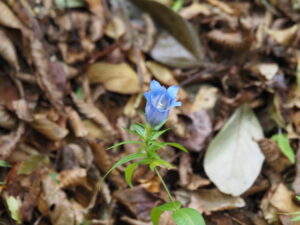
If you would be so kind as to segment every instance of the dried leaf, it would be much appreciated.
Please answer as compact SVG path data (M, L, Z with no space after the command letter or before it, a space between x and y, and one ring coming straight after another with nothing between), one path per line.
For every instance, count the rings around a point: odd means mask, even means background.
M269 81L273 79L276 74L278 73L279 69L279 68L278 64L274 63L259 63L251 66L251 70L256 73L257 73L262 76L267 80Z
M80 117L76 111L71 108L66 108L66 113L67 111L68 115L69 122L71 126L72 127L76 137L83 137L87 135L88 133L88 132L83 123Z
M0 56L2 56L8 62L17 70L19 70L19 65L17 57L15 48L13 43L6 34L4 30L0 28ZM1 6L1 2L0 4ZM0 10L1 12L1 8Z
M176 40L190 52L191 52L198 61L198 64L200 64L199 60L201 60L204 58L203 53L200 46L200 42L198 37L195 31L191 25L178 14L166 6L155 1L149 0L130 0L135 4L150 14L154 20L158 21Z
M3 24L1 25L6 26L12 28L19 29L21 28L21 24L19 20L10 9L2 0L0 3L0 24Z
M146 63L147 67L151 72L156 79L166 85L170 86L174 85L178 85L178 83L175 79L174 76L168 68L164 67L164 66L152 61L147 61Z
M17 121L15 117L4 107L0 105L0 127L2 127L8 129L12 129L16 128L17 124Z
M184 18L189 20L201 14L208 16L212 14L212 13L208 5L196 2L193 2L191 5L186 7L181 10L180 10L179 14Z
M267 32L276 42L282 45L287 46L291 44L291 43L294 39L297 33L298 29L298 24L296 24L288 28L281 30L274 30L268 29Z
M85 102L84 101L77 98L75 94L72 93L72 98L78 108L80 112L97 123L101 126L102 126L105 131L110 133L107 134L110 136L114 136L115 134L115 132L107 118L98 108L91 103Z
M235 197L221 193L218 189L211 189L207 190L200 190L196 192L192 192L191 197L191 201L189 205L189 206L207 214L210 214L211 212L227 210L244 207L246 205L245 201L241 198L239 197Z
M245 192L253 184L260 172L263 163L264 157L258 145L255 140L263 138L263 131L252 109L248 105L244 105L237 109L218 134L211 142L207 150L204 160L204 168L208 176L222 192L236 196L238 196Z
M123 94L134 94L140 92L140 86L137 74L128 64L124 63L119 64L101 63L95 63L88 68L86 75L91 83L102 83L107 90Z
M120 16L116 15L114 16L113 16L105 28L104 32L107 36L116 40L118 39L126 33L126 25L124 21Z
M46 118L42 118L40 119L34 119L33 121L29 123L31 127L39 132L49 139L54 141L58 141L62 139L69 133L68 130L62 127L51 121Z
M88 190L92 191L92 187L89 184L87 180L87 173L86 169L80 168L77 169L67 170L62 171L57 178L59 183L59 187L62 189L71 187L82 186L86 188Z
M10 156L10 155L20 140L22 136L25 131L25 126L23 122L20 122L17 129L9 134L0 136L0 150L1 148L0 155L0 160L3 160Z

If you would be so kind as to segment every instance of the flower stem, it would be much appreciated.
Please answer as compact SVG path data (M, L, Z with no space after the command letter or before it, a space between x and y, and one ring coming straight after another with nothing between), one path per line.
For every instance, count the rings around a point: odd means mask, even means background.
M158 170L157 169L156 167L154 170L159 178L161 182L162 183L165 190L166 191L171 202L174 202L175 201L170 192L168 188L160 174Z

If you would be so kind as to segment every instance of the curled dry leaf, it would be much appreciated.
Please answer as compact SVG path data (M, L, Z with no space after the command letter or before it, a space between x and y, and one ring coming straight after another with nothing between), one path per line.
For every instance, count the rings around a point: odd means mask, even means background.
M2 1L0 3L0 24L3 24L1 25L6 26L12 28L19 29L21 28L21 24L19 20L14 14L8 6Z
M16 53L15 47L13 43L6 34L4 30L2 29L0 29L0 56L2 56L8 62L17 70L19 70L19 65Z
M118 39L123 36L126 32L126 25L124 21L120 16L116 15L114 15L109 22L106 27L104 31L104 32L107 36L117 40Z
M12 129L16 128L17 124L17 120L16 119L4 106L0 105L0 127L2 127L8 129Z
M94 162L97 168L104 174L113 166L113 162L110 158L105 149L102 143L98 143L97 141L93 140L88 140L89 144L91 147L94 157ZM113 170L108 177L108 179L112 181L115 185L117 187L121 189L126 187L127 186L124 180L120 174L117 170Z
M239 197L235 197L221 193L218 189L210 189L206 190L201 190L194 192L192 192L191 197L191 201L189 205L189 206L207 214L210 214L211 212L227 210L244 207L246 205L244 200L243 199Z
M268 29L267 32L276 42L282 45L287 46L291 44L291 43L294 39L296 35L299 28L298 24L296 24L288 28L281 30L274 30Z
M251 46L252 41L252 37L249 35L244 35L240 32L239 31L233 32L225 32L218 30L213 30L207 34L207 38L211 41L227 49L234 51L243 51L249 49Z
M92 103L86 102L77 98L75 94L72 93L71 95L73 100L78 108L80 112L90 119L102 126L109 136L114 136L115 134L115 132L107 118L104 113L103 113L94 105Z
M288 167L292 165L292 163L283 155L278 146L273 140L264 138L258 141L258 143L262 151L265 156L267 164L275 171L280 173L282 172Z
M69 122L74 132L76 137L83 137L87 135L88 133L88 132L83 123L80 117L77 112L70 107L66 108L68 115Z
M141 90L138 77L135 71L126 63L117 64L105 63L96 63L90 66L87 71L86 75L91 83L101 83L107 90L123 94L133 94L137 93Z
M32 128L39 132L43 135L49 139L53 141L58 141L64 138L68 134L68 130L60 126L46 118L42 118L38 119L35 119L29 123Z
M230 15L233 15L237 13L235 9L233 8L228 4L222 1L216 0L207 0L209 3L216 7L217 7L226 13Z
M67 170L62 171L58 176L59 186L61 189L66 188L72 187L81 186L85 187L87 190L92 191L92 187L89 184L87 180L87 173L86 169L80 168L77 169Z
M57 85L54 82L52 76L54 71L51 70L51 63L49 59L46 54L45 49L45 48L40 40L34 39L36 40L31 40L30 45L31 53L34 65L35 65L36 69L37 80L39 85L42 90L44 90L47 97L54 107L54 108L58 110L59 113L63 113L63 99L62 101L63 94L59 89Z
M300 207L293 202L294 194L293 192L289 191L285 185L281 183L281 184L278 185L275 191L271 197L270 196L270 201L271 205L275 207L279 212L284 213L290 213L300 211Z
M172 73L168 68L153 61L147 61L146 63L147 67L151 72L154 77L160 82L161 82L166 85L170 86L174 85L178 85L178 83L175 79Z
M211 11L208 5L196 2L193 2L190 6L183 8L179 13L183 18L188 19L188 20L193 18L201 14L207 16L211 15L212 12Z
M0 136L0 150L1 148L0 155L0 160L3 160L10 156L12 152L20 140L25 131L25 124L22 122L21 121L18 125L17 129L9 134Z
M52 224L59 225L76 225L80 224L83 220L84 216L83 215L83 210L80 205L74 202L70 202L66 195L59 187L49 175L44 175L42 182L42 189L44 194L43 201L45 202L47 209L47 213L50 218Z
M25 99L21 99L13 101L13 107L19 119L23 120L27 122L30 122L34 120L32 113L28 107L28 104Z
M250 66L250 70L260 75L266 79L268 81L272 80L277 73L278 73L279 69L279 68L278 64L274 63L259 63Z

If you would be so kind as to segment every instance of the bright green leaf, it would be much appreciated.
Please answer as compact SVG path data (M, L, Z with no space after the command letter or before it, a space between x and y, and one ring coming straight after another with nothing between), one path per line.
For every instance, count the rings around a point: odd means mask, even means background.
M173 213L172 217L174 221L175 221L177 225L205 225L205 222L202 216L197 210L190 208L181 208Z
M140 136L144 138L145 136L145 129L142 127L136 124L134 124L130 126L140 135Z
M11 214L11 217L19 224L21 224L20 211L21 203L19 199L17 199L13 196L9 196L6 200L7 205L9 210Z
M300 221L300 216L296 216L298 217L294 217L291 221L296 222L296 221ZM300 213L300 212L299 211L299 213Z
M175 168L172 164L165 160L161 159L155 159L149 166L151 170L153 170L158 166L164 167L170 169Z
M8 162L4 160L0 160L0 167L11 167L11 166Z
M131 187L133 186L132 183L132 177L134 172L138 165L138 163L134 163L129 165L125 168L125 179L128 185Z
M128 155L127 156L121 159L110 168L108 172L104 175L100 182L100 186L101 186L104 180L108 175L111 171L120 166L123 164L124 164L135 159L141 158L142 157L146 157L146 155L142 153L136 153Z
M300 202L300 196L296 196L297 200L299 200Z
M289 140L286 134L282 134L278 133L280 134L273 135L271 139L275 141L284 155L293 163L295 163L295 154L289 143Z
M159 221L161 214L165 211L174 211L179 209L181 205L181 203L177 201L172 201L174 202L169 202L159 206L152 209L151 214L151 218L153 225L159 225Z
M188 153L188 150L183 146L177 143L169 142L165 142L164 144L171 146L183 151Z
M141 145L144 143L137 141L122 141L124 142L120 142L108 148L107 149L107 150L116 148L116 147L126 144L137 144Z
M177 12L183 7L184 1L185 0L176 0L172 6L172 9L176 12Z
M123 129L132 134L138 136L143 139L145 138L136 132L127 128L123 128Z
M165 129L161 131L158 131L153 134L151 138L151 140L155 140L167 131L171 129L169 128Z

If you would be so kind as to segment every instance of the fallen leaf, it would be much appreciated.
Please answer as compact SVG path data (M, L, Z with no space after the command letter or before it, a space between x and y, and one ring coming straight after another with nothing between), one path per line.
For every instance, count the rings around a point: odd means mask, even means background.
M191 201L189 205L189 207L195 208L195 209L210 215L211 212L228 210L237 208L241 208L245 206L246 205L245 201L241 198L239 197L235 197L221 193L218 189L211 189L207 190L201 190L194 192L191 193Z
M281 30L276 30L268 29L267 32L276 42L282 45L287 46L292 42L296 35L298 30L298 24L296 24L288 28Z
M86 75L92 84L97 83L102 83L107 90L123 94L133 94L137 93L141 90L138 77L136 73L128 64L124 63L119 64L115 64L100 62L102 63L96 63L90 66L87 71Z
M3 24L1 25L6 26L12 28L19 29L21 28L21 24L19 20L10 9L2 0L0 3L0 24Z
M190 6L184 7L179 13L183 18L188 19L188 20L193 18L201 14L207 16L211 15L212 13L208 5L197 2L193 2Z
M19 70L19 65L16 53L15 47L13 43L7 35L3 29L0 29L0 55L5 59L17 70Z
M278 64L274 63L257 63L259 64L252 65L250 68L252 71L257 73L262 76L267 80L269 81L273 79L276 74L278 73L279 69L279 68Z
M146 63L147 67L155 78L160 82L161 82L166 85L170 86L174 85L178 85L178 83L175 79L174 76L169 69L164 66L157 63L153 61L147 61Z
M135 4L150 14L152 18L161 24L179 43L196 57L198 61L204 58L202 50L200 45L200 41L195 31L189 22L188 22L175 12L168 7L155 1L149 0L130 0Z
M258 176L262 167L264 157L256 141L263 138L263 131L252 109L247 105L243 105L238 108L226 123L222 129L211 142L208 147L204 160L204 168L206 173L210 179L222 192L236 196L240 195L250 188Z

